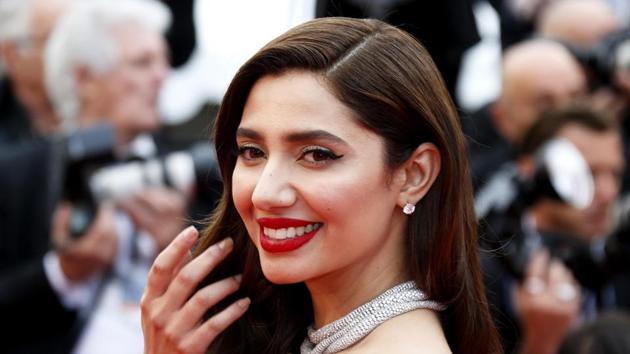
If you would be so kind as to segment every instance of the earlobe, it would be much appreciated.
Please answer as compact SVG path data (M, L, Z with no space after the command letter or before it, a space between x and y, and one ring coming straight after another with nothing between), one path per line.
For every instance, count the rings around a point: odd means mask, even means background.
M414 150L411 155L401 168L400 173L401 177L404 176L404 182L401 188L398 202L402 208L409 204L415 205L423 198L430 189L439 174L441 163L441 158L440 153L436 146L432 143L423 143ZM409 205L406 210L410 210Z

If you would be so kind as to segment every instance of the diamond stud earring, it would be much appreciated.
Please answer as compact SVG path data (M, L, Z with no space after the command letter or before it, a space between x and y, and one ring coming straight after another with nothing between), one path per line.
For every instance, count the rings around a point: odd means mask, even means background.
M408 202L404 205L403 209L403 213L408 214L406 215L411 215L415 210L415 205L409 202Z

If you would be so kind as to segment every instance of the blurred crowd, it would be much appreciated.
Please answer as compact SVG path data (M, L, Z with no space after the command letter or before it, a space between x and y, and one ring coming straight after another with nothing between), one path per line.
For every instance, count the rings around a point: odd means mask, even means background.
M175 64L183 64L194 46L193 0L0 0L0 301L2 352L11 353L138 353L144 351L138 306L149 268L156 255L188 224L202 224L222 191L207 130L188 132L179 141L168 135L159 109L160 93ZM462 64L482 40L480 9L491 9L496 18L498 58L482 57L478 60L501 64L490 69L500 80L499 95L477 107L460 108L461 124L468 141L479 228L480 250L488 298L507 353L627 353L630 301L630 169L626 169L630 156L630 3L624 0L312 0L313 17L336 16L381 18L410 32L428 48L457 104L456 86L483 87L492 77L469 75ZM200 117L208 125L213 117L204 111Z

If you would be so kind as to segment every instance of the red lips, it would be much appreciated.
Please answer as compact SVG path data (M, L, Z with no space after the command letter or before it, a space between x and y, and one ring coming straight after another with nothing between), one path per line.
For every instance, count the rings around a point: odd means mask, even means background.
M282 218L260 218L257 220L260 225L260 239L261 247L266 251L272 253L277 253L293 251L299 248L311 240L319 230L319 228L313 230L300 236L279 240L281 239L272 239L264 234L263 228L268 228L277 229L293 227L303 227L317 222L315 222L296 219Z

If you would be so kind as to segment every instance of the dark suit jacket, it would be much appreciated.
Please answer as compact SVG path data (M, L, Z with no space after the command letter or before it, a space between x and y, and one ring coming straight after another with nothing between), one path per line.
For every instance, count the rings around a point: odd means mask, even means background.
M75 313L64 308L48 282L43 269L43 257L49 248L49 229L52 210L52 199L55 191L50 181L54 181L50 164L54 144L42 140L8 152L4 150L0 154L0 330L2 334L1 348L2 353L70 353L77 334L78 318Z
M0 151L14 147L30 140L36 136L35 132L33 131L25 109L16 99L13 94L11 83L6 79L0 79Z
M516 157L516 149L498 133L492 122L490 109L492 104L489 104L461 119L462 129L467 139L471 171L474 186L476 191L489 181L494 174L499 170L504 163L511 161Z

